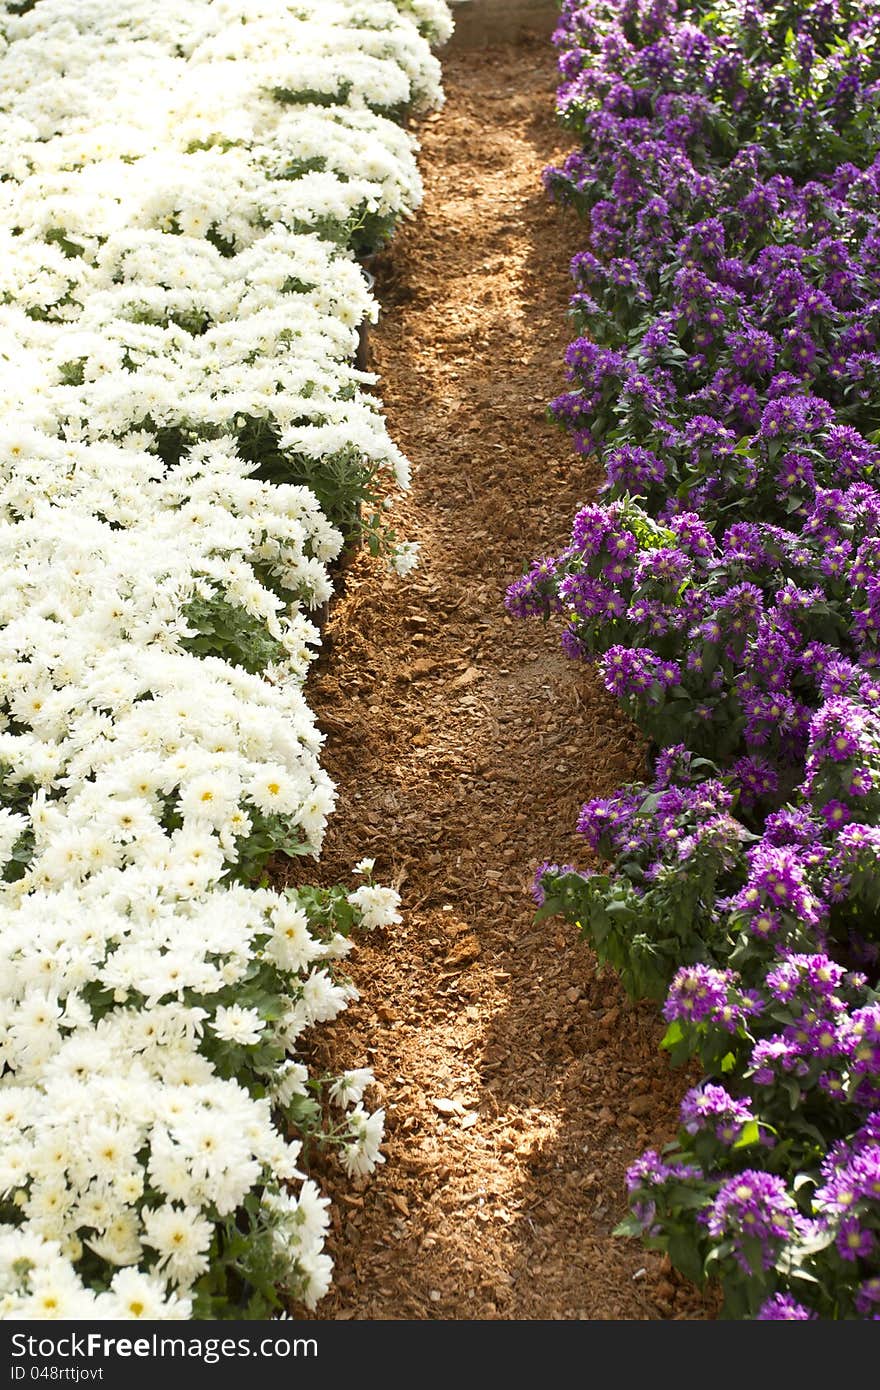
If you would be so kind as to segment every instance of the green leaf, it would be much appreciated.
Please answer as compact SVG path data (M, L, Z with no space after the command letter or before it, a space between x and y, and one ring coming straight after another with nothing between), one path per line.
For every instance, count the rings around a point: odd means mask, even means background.
M617 1237L636 1237L642 1234L643 1228L642 1223L638 1221L636 1217L632 1215L628 1215L621 1220L613 1229L612 1234Z
M674 1020L668 1027L660 1044L661 1048L667 1049L684 1040L685 1036L684 1030L679 1020Z
M702 1284L704 1277L703 1262L698 1249L694 1241L686 1235L676 1233L669 1236L668 1253L672 1262L686 1278L697 1284Z
M733 1150L739 1150L759 1142L760 1134L759 1124L755 1121L749 1121L743 1127L742 1133L737 1141L733 1144Z

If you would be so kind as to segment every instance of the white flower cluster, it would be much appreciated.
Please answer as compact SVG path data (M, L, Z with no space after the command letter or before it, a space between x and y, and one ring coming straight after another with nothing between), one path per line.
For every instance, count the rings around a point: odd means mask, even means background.
M305 613L330 595L327 567L344 540L304 481L387 466L405 484L407 464L387 437L377 403L351 365L358 324L373 308L349 244L360 228L385 233L421 196L412 140L393 118L440 99L438 66L426 39L448 36L448 10L436 0L43 0L24 15L0 4L0 355L0 1106L5 1132L0 1158L0 1318L120 1318L236 1315L229 1289L258 1291L268 1309L278 1288L313 1306L329 1284L326 1201L298 1168L301 1146L281 1131L324 1127L352 1176L381 1162L382 1111L369 1115L361 1101L370 1073L348 1072L331 1086L332 1123L322 1118L318 1084L291 1054L306 1027L335 1017L354 993L336 964L348 952L350 927L397 922L397 894L369 881L356 891L253 887L272 853L317 855L335 791L319 760L321 741L301 686L319 634Z

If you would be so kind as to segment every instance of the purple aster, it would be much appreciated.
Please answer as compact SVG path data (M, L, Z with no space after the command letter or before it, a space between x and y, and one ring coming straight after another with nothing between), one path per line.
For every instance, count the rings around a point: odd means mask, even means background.
M532 893L533 898L539 907L544 905L546 895L542 881L545 875L551 874L560 876L570 873L578 872L573 865L560 865L546 861L538 865L533 878ZM581 873L581 877L587 876Z
M843 1259L853 1262L859 1259L869 1259L876 1247L876 1238L873 1232L855 1217L846 1217L841 1221L835 1245Z
M860 1285L856 1298L856 1309L863 1318L876 1319L880 1313L880 1276L872 1276Z
M776 1086L778 1071L789 1073L795 1069L799 1055L795 1046L779 1034L757 1041L752 1050L749 1063L750 1073L756 1085L765 1086Z
M861 1074L880 1075L880 1004L872 1004L857 1010L852 1017L852 1037L854 1045L854 1053L852 1063L853 1073Z
M831 800L821 808L822 817L830 830L835 830L843 827L850 818L850 812L846 804L838 800Z
M749 1100L737 1101L721 1086L706 1083L689 1091L683 1099L680 1109L680 1123L689 1134L694 1135L703 1130L711 1128L718 1140L729 1147L739 1139L744 1125L754 1119Z
M734 973L729 970L722 971L700 964L682 967L675 975L663 1008L664 1018L668 1021L678 1020L697 1023L709 1018L721 1018L728 1007L729 995L735 979ZM736 1024L728 1030L735 1031Z
M771 1269L783 1245L800 1235L803 1223L795 1202L780 1177L760 1170L748 1169L722 1183L706 1219L709 1233L716 1238L732 1240L735 1258L747 1275L754 1275L758 1272L752 1261L757 1258L763 1271Z
M795 1300L792 1295L784 1293L777 1293L765 1300L756 1316L756 1320L813 1320L817 1319L817 1314Z

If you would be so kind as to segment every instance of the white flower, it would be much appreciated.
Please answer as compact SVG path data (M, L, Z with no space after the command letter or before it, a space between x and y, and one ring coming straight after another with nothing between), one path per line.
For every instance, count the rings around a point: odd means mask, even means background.
M351 944L310 905L236 881L254 835L280 834L317 853L336 792L320 761L323 739L302 690L320 636L308 613L330 593L328 566L345 544L308 487L262 481L240 437L255 419L317 470L344 454L406 487L409 469L353 361L358 325L378 312L345 241L353 219L401 217L422 198L413 136L380 112L440 102L439 67L423 35L442 36L449 17L441 0L298 0L293 8L248 0L95 0L4 14L0 64L3 182L0 186L0 455L0 753L8 795L0 812L0 869L15 850L22 877L0 883L0 1112L6 1120L0 1187L21 1228L0 1227L0 1317L164 1320L193 1314L186 1291L207 1268L215 1221L231 1219L249 1195L265 1201L289 1284L312 1306L329 1285L326 1202L296 1167L300 1146L286 1141L272 1107L308 1093L309 1070L293 1058L266 1073L242 1052L238 1079L220 1079L211 1060L221 1042L294 1046L305 1028L333 1017L357 994L317 964L344 955ZM366 922L397 921L395 894L365 887L357 901ZM280 1019L234 1001L241 982L267 979ZM376 1136L355 1118L347 1162L358 1172L371 1161ZM358 1114L367 1073L349 1072L335 1098ZM326 93L329 105L276 101L273 89ZM414 563L416 546L402 545L395 560L402 573ZM309 171L291 178L291 151Z
M405 576L412 572L419 565L419 542L400 542L396 547L389 561L390 566L399 576Z
M330 1021L346 1008L351 995L347 987L334 983L328 973L322 970L313 970L302 985L302 1002L307 1012L307 1018L310 1023Z
M257 1010L234 1005L218 1007L211 1027L218 1037L225 1041L230 1041L245 1046L256 1044L262 1035L265 1025Z
M287 770L280 765L276 764L262 768L248 783L245 788L246 797L262 811L267 814L291 814L299 809L302 801L303 786L298 780L290 776Z
M384 1162L385 1158L379 1151L384 1132L384 1110L380 1109L369 1115L359 1104L348 1116L349 1127L353 1137L351 1142L342 1146L340 1156L343 1167L349 1176L362 1176L372 1171L376 1165Z
M33 1272L30 1279L31 1287L29 1295L23 1298L17 1307L17 1317L26 1320L83 1320L95 1316L95 1296L78 1281L71 1267L58 1261L49 1269L38 1269Z
M279 1103L283 1106L289 1105L294 1096L303 1096L307 1094L306 1083L308 1079L308 1071L305 1066L290 1059L286 1059L280 1066L277 1073L273 1091Z
M362 915L362 923L365 928L382 927L401 922L403 918L397 910L400 902L399 893L394 889L377 885L364 885L348 895L347 899Z
M181 1320L190 1318L193 1312L190 1298L175 1293L167 1294L164 1284L149 1274L133 1269L121 1269L113 1276L109 1293L99 1297L100 1310L94 1316L135 1320Z
M351 1104L358 1104L362 1099L364 1091L368 1086L374 1084L375 1078L371 1069L367 1068L345 1071L339 1079L331 1086L329 1094L331 1102L343 1108Z
M231 770L218 769L195 776L187 783L178 803L183 817L200 818L214 826L220 826L237 812L241 789L239 780Z
M325 1254L312 1250L306 1250L298 1254L297 1264L304 1280L302 1295L304 1305L309 1309L314 1309L317 1304L326 1294L331 1284L333 1267L332 1259Z
M145 1243L153 1247L159 1253L159 1266L167 1276L177 1284L187 1288L208 1268L207 1254L213 1234L213 1227L196 1208L168 1205L142 1213Z
M312 935L307 913L289 901L282 900L272 909L271 916L274 927L273 934L265 949L267 954L283 971L300 972L325 954L323 944Z
M12 851L23 832L28 826L28 820L23 816L5 809L0 809L0 868L9 861Z
M135 1213L131 1211L120 1214L107 1227L102 1235L93 1237L85 1242L95 1255L116 1266L125 1266L134 1264L141 1258L143 1247L138 1235L139 1223Z

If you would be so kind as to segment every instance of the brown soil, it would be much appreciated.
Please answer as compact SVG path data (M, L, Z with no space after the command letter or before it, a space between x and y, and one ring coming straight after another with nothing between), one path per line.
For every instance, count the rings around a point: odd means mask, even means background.
M351 865L363 855L375 855L377 880L401 887L404 923L360 942L351 966L361 997L331 1032L345 1065L373 1065L387 1114L386 1164L360 1188L337 1181L332 1241L336 1283L316 1315L325 1319L646 1319L710 1317L700 1296L639 1244L611 1235L625 1210L624 1169L645 1148L671 1138L684 1081L657 1050L661 1030L655 1005L632 1005L571 928L554 920L536 927L529 886L537 862L585 858L573 829L580 803L644 772L643 746L589 671L565 659L555 630L505 616L504 589L528 561L565 543L572 516L595 492L598 474L573 457L566 437L545 421L545 403L561 389L570 257L582 242L582 229L547 203L539 170L566 148L553 114L554 63L548 44L536 42L447 59L447 107L421 128L427 202L376 267L384 315L371 343L392 433L415 465L413 492L394 512L398 534L422 542L422 566L405 581L360 556L327 628L328 649L308 688L327 739L325 763L342 791L320 864L324 881L351 880Z

